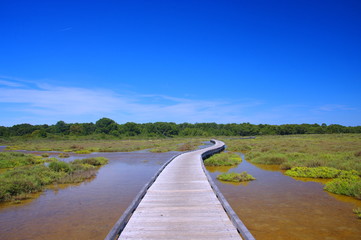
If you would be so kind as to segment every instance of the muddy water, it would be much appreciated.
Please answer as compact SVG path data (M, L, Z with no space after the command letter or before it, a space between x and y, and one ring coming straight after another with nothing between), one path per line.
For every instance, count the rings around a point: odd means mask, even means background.
M109 158L109 164L106 165L99 169L97 176L93 180L76 185L62 185L55 189L51 189L42 193L36 198L18 205L12 204L4 204L0 205L0 239L14 240L19 239L50 239L54 240L61 239L103 239L146 182L151 178L164 162L177 153L173 152L165 153L134 152L132 153L95 153L88 155L83 155L83 157L95 156L103 156ZM63 159L69 162L74 157Z
M355 214L352 213L352 209L361 206L361 201L350 198L328 193L323 190L323 183L304 180L296 180L290 177L286 176L276 168L271 166L253 165L244 160L237 168L225 168L207 167L220 190L224 195L237 214L257 240L278 239L287 240L291 239L293 240L300 239L305 240L310 239L348 239L361 240L361 220L357 219ZM228 170L232 172L239 172L246 171L255 177L257 180L244 184L230 184L216 180L216 176L222 172L227 172Z

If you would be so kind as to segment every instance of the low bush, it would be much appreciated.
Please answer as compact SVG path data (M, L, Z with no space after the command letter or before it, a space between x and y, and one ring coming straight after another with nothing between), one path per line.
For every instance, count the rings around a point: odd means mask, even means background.
M354 178L359 178L358 173L357 171L353 170L348 171L344 170L341 170L330 167L295 167L288 170L284 174L293 177L314 178L323 178L327 179L336 178L345 178L349 179Z
M340 173L342 171L334 168L324 167L313 167L315 168L309 167L295 167L288 170L284 174L293 177L315 178L334 178L338 176Z
M94 157L92 158L79 159L74 161L73 162L73 163L82 164L88 164L94 166L99 166L104 165L108 163L108 159L103 157Z
M89 154L92 152L89 150L79 150L74 152L77 154Z
M357 199L361 199L361 178L357 178L353 177L354 178L337 178L325 184L324 190L337 194L345 195L357 198Z
M41 157L30 154L26 154L19 152L0 152L0 168L10 168L34 164L43 163L44 161Z
M212 156L204 161L205 166L232 166L237 165L242 162L242 160L240 156L238 154L229 152L221 152L223 153L216 154Z
M41 191L44 186L52 183L66 175L64 172L56 172L47 167L43 165L34 165L30 166L24 166L9 170L0 175L0 201L8 201L12 199L12 197L22 194L26 194Z
M54 171L57 172L72 172L72 168L71 164L61 161L54 161L49 164L49 168Z
M236 182L240 182L249 181L255 180L255 178L251 175L246 172L241 172L243 173L224 173L217 176L217 179L224 181Z

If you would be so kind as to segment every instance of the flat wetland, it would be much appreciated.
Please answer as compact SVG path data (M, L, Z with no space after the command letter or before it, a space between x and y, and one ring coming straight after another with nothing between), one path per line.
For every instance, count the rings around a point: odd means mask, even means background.
M227 150L239 153L243 160L240 164L233 166L206 167L213 179L234 210L256 239L361 239L361 221L351 210L361 206L361 199L327 192L322 188L332 179L306 178L296 178L284 175L286 170L296 166L309 167L332 167L343 170L361 170L361 134L335 134L327 135L262 136L255 139L217 138L227 143ZM166 161L180 151L189 151L206 139L167 139L163 140L100 141L73 140L26 142L5 142L14 149L25 149L40 155L45 151L51 156L57 156L62 151L69 153L69 157L60 159L66 161L89 157L105 157L109 159L109 163L99 169L96 176L82 183L55 185L40 193L34 194L34 198L19 203L7 202L0 204L0 233L2 239L103 239L142 187ZM257 179L253 181L244 183L230 183L217 180L217 175L226 172L243 172L247 172ZM76 154L72 152L88 150L88 154Z

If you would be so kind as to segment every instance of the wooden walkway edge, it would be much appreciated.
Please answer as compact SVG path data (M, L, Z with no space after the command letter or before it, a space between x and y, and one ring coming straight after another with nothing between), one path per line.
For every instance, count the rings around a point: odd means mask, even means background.
M170 159L144 187L114 226L105 239L107 240L122 239L227 239L240 239L253 240L253 237L232 209L204 168L203 159L223 150L225 146L223 142L212 140L213 146L206 148L181 154Z

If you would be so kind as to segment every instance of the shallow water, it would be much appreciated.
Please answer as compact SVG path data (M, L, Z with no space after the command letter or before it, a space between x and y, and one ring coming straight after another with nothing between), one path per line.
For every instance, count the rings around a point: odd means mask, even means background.
M293 239L354 239L361 240L361 220L357 219L355 214L353 214L352 209L361 206L361 201L348 197L333 194L323 191L323 182L307 181L306 179L298 180L286 176L274 166L254 165L244 160L240 165L234 168L228 168L207 167L207 168L215 182L234 210L253 235L257 240L278 239L286 240ZM257 179L245 184L230 184L216 180L217 175L228 170L231 172L239 172L246 171Z
M81 155L82 157L97 156L103 156L109 158L109 163L98 170L97 176L91 180L77 185L62 185L39 194L38 198L19 204L0 204L0 239L14 240L17 239L50 239L54 240L61 239L103 239L140 190L144 184L148 182L165 161L171 158L177 152L161 153L138 152L134 153L95 153L87 155ZM62 159L69 162L74 157Z

